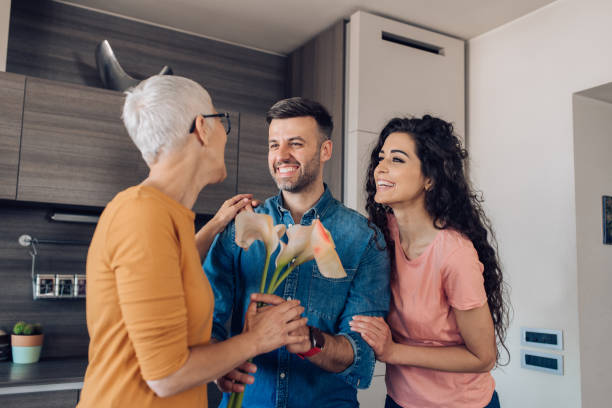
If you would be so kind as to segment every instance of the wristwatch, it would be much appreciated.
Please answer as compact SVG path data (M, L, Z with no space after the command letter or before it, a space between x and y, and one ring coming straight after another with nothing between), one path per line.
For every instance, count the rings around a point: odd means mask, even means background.
M298 356L304 359L304 358L313 356L319 353L323 350L325 343L325 338L322 331L315 327L309 326L309 336L311 345L311 349L304 353L298 353Z

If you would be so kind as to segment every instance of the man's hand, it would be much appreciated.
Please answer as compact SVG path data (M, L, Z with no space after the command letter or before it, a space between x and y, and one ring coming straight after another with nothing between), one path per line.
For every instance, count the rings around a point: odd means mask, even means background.
M305 341L285 346L290 353L297 354L302 354L306 353L311 349L312 345L310 339L310 331L308 326L305 326L289 334L298 336L304 336L308 339Z
M252 384L255 378L247 373L255 373L257 369L256 365L252 363L246 362L218 379L215 382L218 388L222 392L243 392L245 388L245 384Z

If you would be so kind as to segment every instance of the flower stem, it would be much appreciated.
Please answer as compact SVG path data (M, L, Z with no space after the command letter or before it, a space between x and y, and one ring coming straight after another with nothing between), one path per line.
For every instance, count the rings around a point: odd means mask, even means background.
M271 282L267 292L269 294L273 294L280 285L288 276L293 270L295 267L295 265L289 265L283 274L278 280L277 282Z
M279 265L281 266L277 266L274 272L268 288L269 289L275 286L280 272L284 266L285 265ZM261 293L273 293L268 290L267 292L263 292L263 289Z
M227 405L227 408L235 408L235 403L237 395L237 393L236 392L232 392L230 396L229 401Z
M262 274L260 285L260 293L264 293L267 278L267 274L271 255L270 251L266 251L266 259Z
M234 408L241 408L244 396L244 392L239 393L236 398L236 404L235 402L236 407Z

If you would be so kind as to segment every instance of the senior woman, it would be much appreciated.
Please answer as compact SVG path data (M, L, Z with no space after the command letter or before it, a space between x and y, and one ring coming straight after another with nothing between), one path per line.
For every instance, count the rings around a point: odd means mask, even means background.
M227 135L221 120L224 115L216 113L208 93L198 84L188 79L175 76L153 76L127 93L123 111L123 119L128 132L150 169L149 175L141 184L120 192L107 206L100 219L92 240L87 259L88 296L86 305L88 330L90 335L89 362L78 407L207 407L206 384L243 364L247 359L288 344L305 341L306 337L289 334L307 323L300 316L304 309L295 300L257 312L254 303L249 309L245 333L219 343L210 343L214 296L202 268L195 241L194 214L190 209L205 185L221 182L226 176L224 151ZM199 232L198 242L208 245L216 233L251 199L247 196L238 196L225 204L209 225ZM236 383L252 383L254 378L245 373Z

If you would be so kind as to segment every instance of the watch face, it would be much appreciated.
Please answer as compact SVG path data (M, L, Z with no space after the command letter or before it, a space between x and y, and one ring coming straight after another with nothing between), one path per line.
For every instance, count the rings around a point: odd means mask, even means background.
M311 341L311 346L314 348L324 349L323 348L325 344L325 338L323 334L319 329L315 327L311 327L310 331Z

